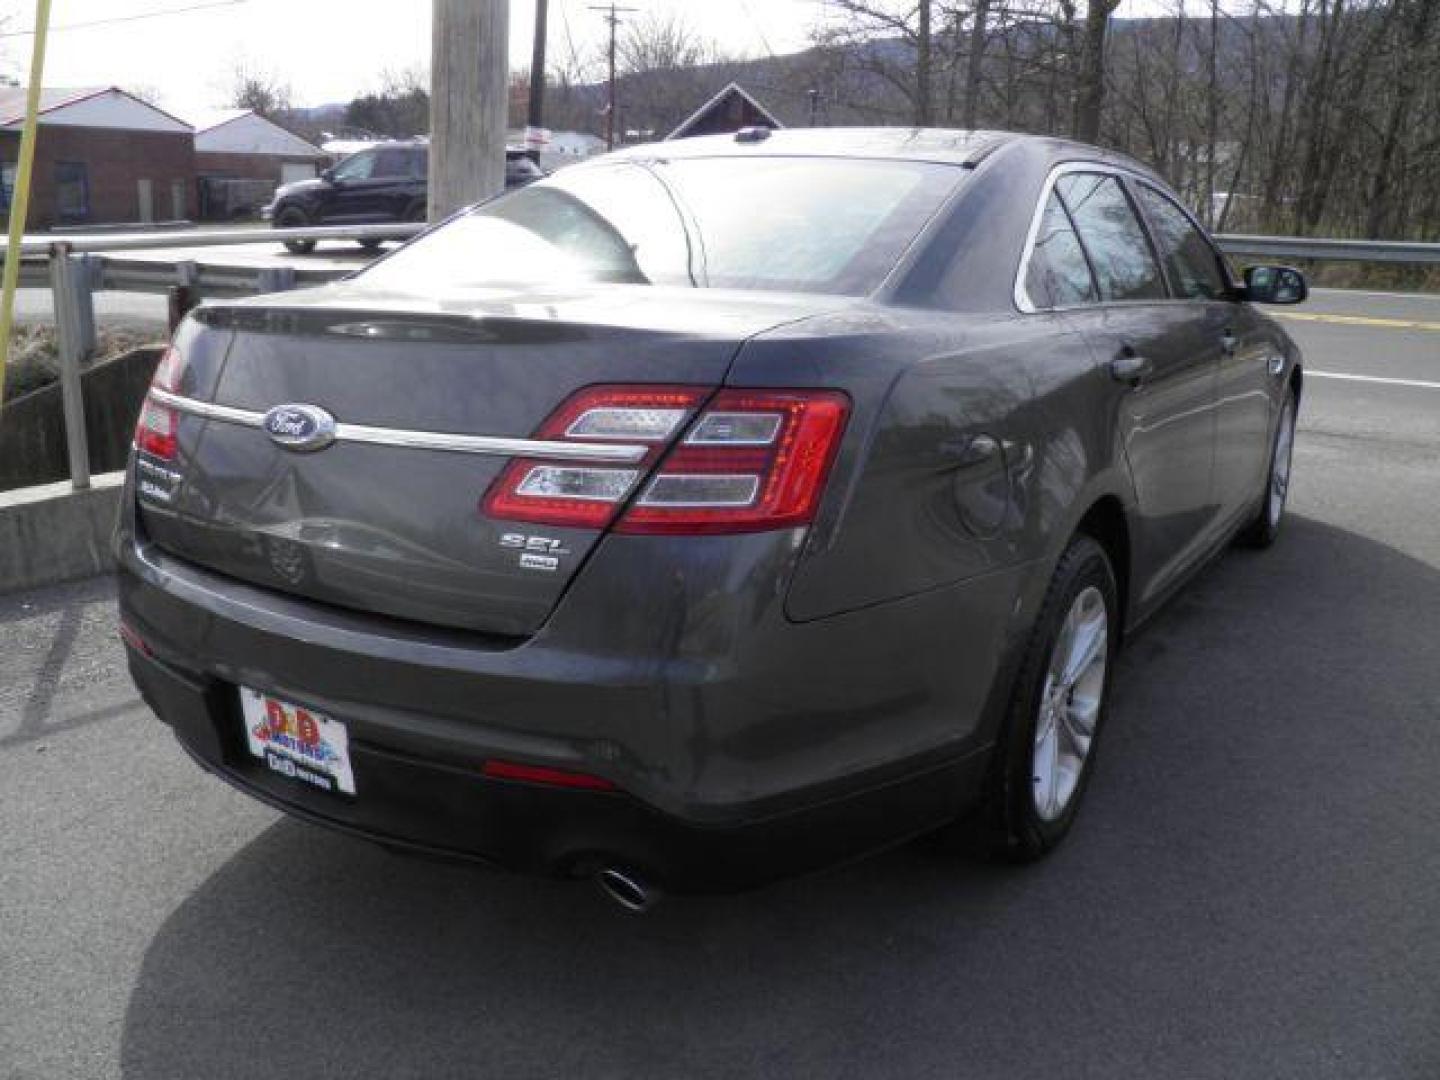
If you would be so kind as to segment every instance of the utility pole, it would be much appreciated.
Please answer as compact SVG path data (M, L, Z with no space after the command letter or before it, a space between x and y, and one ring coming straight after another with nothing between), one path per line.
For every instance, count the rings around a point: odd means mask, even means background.
M536 0L535 24L530 79L530 87L527 126L538 134L539 129L543 128L543 102L545 87L547 18L548 14L548 0Z
M431 140L428 197L428 218L433 223L461 208L497 195L504 188L506 131L508 116L508 0L432 0L432 53Z
M606 129L607 150L615 148L615 121L617 109L616 92L616 42L620 14L634 12L636 8L620 7L613 3L603 6L591 5L591 10L603 12L609 27L608 52L608 97Z

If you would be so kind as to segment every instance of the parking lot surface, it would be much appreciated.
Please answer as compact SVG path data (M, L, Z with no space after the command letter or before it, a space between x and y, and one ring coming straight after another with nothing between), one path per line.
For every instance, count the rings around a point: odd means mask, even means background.
M1322 292L1285 322L1305 349L1308 369L1289 522L1271 552L1231 551L1200 575L1126 650L1098 771L1079 827L1054 858L1023 870L973 863L916 844L831 872L734 898L670 900L645 918L625 917L588 888L407 859L279 816L200 772L138 700L123 669L109 582L100 579L0 601L0 1078L583 1076L1398 1078L1440 1077L1440 466L1440 300Z

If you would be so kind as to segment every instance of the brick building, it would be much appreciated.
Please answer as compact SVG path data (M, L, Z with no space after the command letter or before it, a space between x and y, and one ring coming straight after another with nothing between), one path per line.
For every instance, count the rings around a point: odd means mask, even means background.
M276 186L313 177L329 162L329 155L317 147L251 110L231 109L195 118L195 142L197 173L202 177L208 176L267 181Z
M279 185L311 178L330 162L327 153L251 110L231 109L194 117L196 161L200 216L211 220L251 215L270 200Z
M188 124L118 88L42 89L28 229L43 230L57 226L178 220L194 217L196 168L193 130ZM0 164L5 208L9 207L25 111L25 88L0 88Z

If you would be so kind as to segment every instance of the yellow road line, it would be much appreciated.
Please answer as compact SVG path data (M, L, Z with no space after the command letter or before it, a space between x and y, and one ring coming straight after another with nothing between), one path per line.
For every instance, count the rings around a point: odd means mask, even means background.
M1440 322L1357 316L1323 313L1271 312L1282 319L1395 329L1432 331L1440 331Z

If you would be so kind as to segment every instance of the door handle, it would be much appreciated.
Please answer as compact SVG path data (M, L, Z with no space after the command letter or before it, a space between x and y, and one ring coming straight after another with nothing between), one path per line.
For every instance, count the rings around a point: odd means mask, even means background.
M1119 354L1109 362L1108 367L1111 377L1120 382L1133 387L1138 385L1153 371L1153 365L1149 359L1137 353L1132 347L1127 345L1122 348Z

